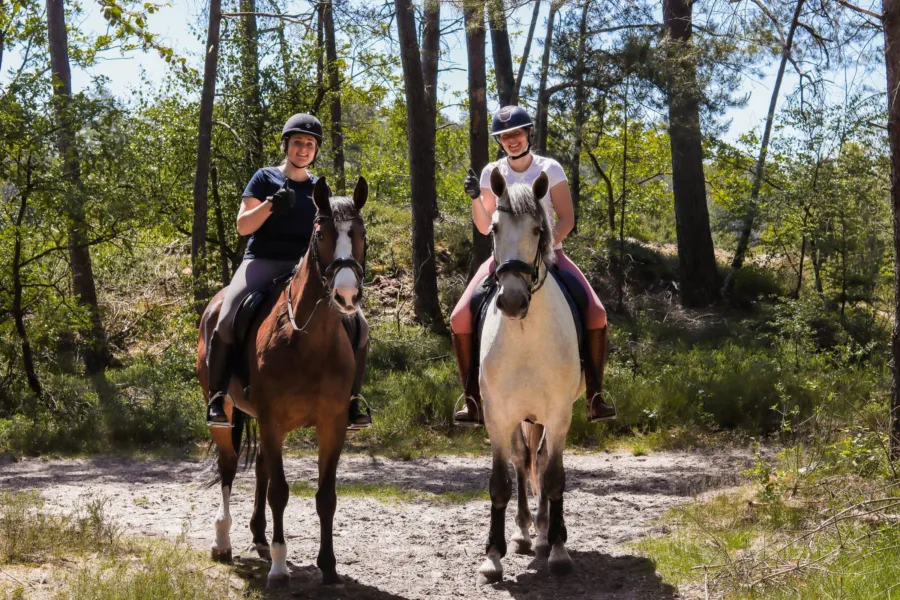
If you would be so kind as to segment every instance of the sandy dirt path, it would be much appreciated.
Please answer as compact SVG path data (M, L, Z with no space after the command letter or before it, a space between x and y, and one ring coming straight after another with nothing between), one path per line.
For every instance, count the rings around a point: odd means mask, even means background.
M679 597L675 589L660 579L651 561L635 555L627 543L653 533L654 520L667 509L690 499L692 495L738 483L749 463L748 452L719 450L714 453L659 452L640 457L622 453L566 454L567 486L565 504L569 549L576 572L563 578L549 575L545 558L509 553L504 560L504 582L487 587L475 587L475 571L482 560L489 520L489 502L481 499L455 505L425 500L385 503L366 497L339 497L335 523L335 550L343 585L323 587L315 564L319 529L313 498L291 497L284 517L292 579L289 589L265 595L272 598L352 598L380 600L474 598L535 600L542 599L662 600ZM110 517L129 535L174 539L184 533L189 544L206 550L214 539L214 521L221 497L218 488L204 487L211 474L200 461L139 461L115 458L71 460L28 460L0 465L0 490L37 489L51 505L66 511L91 498L106 498ZM376 457L344 456L337 477L344 482L387 483L425 492L486 490L490 469L489 457L444 456L403 461ZM254 479L252 470L239 473L232 498L232 538L238 572L256 587L263 586L268 565L250 552L249 520ZM315 459L286 458L287 481L316 481ZM507 513L507 535L514 533L514 498Z

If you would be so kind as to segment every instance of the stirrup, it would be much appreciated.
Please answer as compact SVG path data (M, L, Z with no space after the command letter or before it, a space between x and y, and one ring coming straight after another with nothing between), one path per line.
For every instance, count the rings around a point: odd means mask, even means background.
M360 411L359 414L366 414L369 418L369 423L360 424L349 422L347 429L350 431L357 431L371 427L372 423L370 406L362 394L357 394L350 397L350 402L356 400L359 404L360 400L365 407L365 411Z
M207 426L210 428L233 428L233 422L227 419L227 414L224 410L224 404L226 400L232 403L233 408L234 407L234 403L226 393L219 393L211 399L207 406ZM225 417L225 421L215 420L210 420L210 408L213 402L217 400L220 395L222 398L222 409Z
M613 403L611 407L613 411L611 415L603 417L592 417L593 413L593 408L594 402L598 400L605 405L608 406L600 393L596 393L587 405L588 411L588 423L597 423L606 421L617 420L617 406L614 399L610 399Z
M453 424L457 426L474 428L479 427L484 425L484 421L480 404L473 396L467 396L464 392L457 400L454 405L454 413ZM475 416L476 420L457 420L457 414L462 411L461 407L466 405L470 398L475 407L476 412ZM467 409L467 414L471 414Z

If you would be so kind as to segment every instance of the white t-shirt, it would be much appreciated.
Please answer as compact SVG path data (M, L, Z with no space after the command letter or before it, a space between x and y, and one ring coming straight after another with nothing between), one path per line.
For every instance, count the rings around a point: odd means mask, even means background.
M558 184L567 181L566 175L560 164L554 159L537 155L533 155L532 163L526 171L520 172L513 170L509 165L506 157L486 165L481 174L480 187L490 189L490 176L494 168L499 168L500 172L504 177L508 185L519 183L530 185L539 177L542 172L546 173L549 180L548 193L541 199L550 209L551 215L555 220L556 212L551 200L549 190ZM562 249L562 243L556 245L553 249Z

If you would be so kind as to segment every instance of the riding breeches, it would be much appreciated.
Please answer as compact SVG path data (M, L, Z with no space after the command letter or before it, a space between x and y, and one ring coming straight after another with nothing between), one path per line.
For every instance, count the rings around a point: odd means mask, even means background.
M471 334L473 329L473 316L470 309L471 299L475 289L482 280L494 270L494 260L492 256L480 266L453 310L451 317L451 330L456 334ZM599 329L605 327L607 323L606 312L598 296L581 271L564 253L563 249L557 249L555 252L558 265L560 269L577 277L588 294L588 304L586 318L586 329Z

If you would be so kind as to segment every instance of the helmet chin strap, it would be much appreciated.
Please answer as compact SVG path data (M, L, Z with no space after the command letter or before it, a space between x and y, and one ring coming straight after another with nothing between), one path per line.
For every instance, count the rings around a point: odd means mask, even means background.
M530 138L527 147L524 152L518 155L514 156L509 156L510 159L515 160L522 158L529 154L531 151L531 145Z

